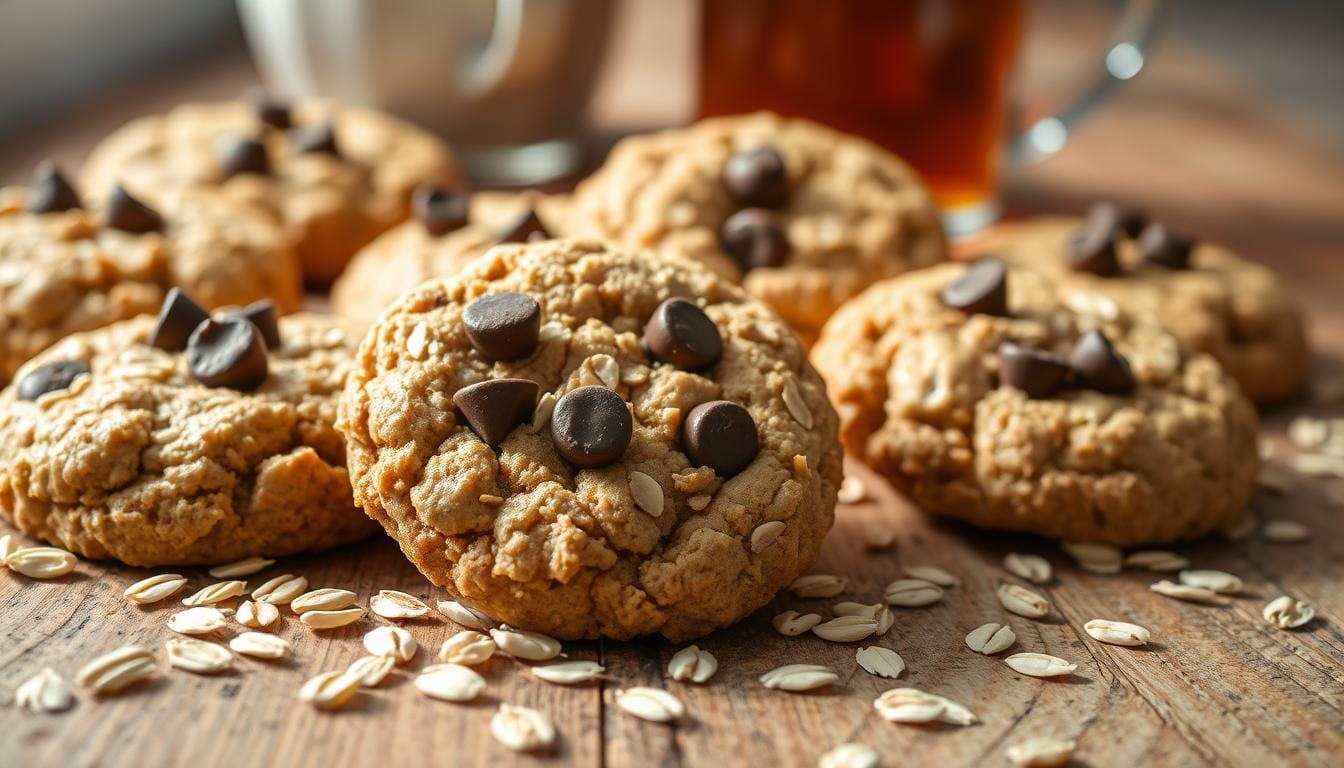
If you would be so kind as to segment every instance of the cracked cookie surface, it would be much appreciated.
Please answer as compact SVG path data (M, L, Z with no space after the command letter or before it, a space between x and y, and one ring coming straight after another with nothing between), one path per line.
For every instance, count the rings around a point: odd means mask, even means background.
M345 433L356 499L401 545L404 553L430 580L500 621L566 638L629 637L658 633L678 641L733 623L761 606L812 563L831 522L842 467L835 415L798 339L772 311L713 274L682 260L660 260L581 239L496 247L455 277L428 282L404 296L368 331L342 400L339 427ZM546 421L519 425L492 451L468 426L452 406L454 393L467 386L501 378L527 378L555 396L593 384L614 390L629 406L634 424L629 446L614 463L579 471L559 454ZM745 469L728 479L690 463L679 442L683 419L696 405L724 399L745 406L756 424L760 451ZM722 335L722 356L698 374L651 361L641 346L641 334L656 308L673 296L698 302ZM542 323L536 350L515 362L486 362L474 349L462 323L465 308L484 294L524 293L540 304ZM785 523L779 538L753 546L753 532L771 520Z

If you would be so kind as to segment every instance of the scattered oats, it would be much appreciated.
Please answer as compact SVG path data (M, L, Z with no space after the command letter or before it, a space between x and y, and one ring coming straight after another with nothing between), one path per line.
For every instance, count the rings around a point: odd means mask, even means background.
M1288 457L1288 464L1298 472L1312 477L1323 478L1344 478L1344 456L1329 454L1298 453Z
M96 658L81 668L75 676L76 683L98 694L113 694L146 679L156 671L155 661L152 653L143 647L130 645L118 649Z
M499 709L490 722L490 730L495 739L505 746L516 751L535 751L549 749L555 741L556 733L554 725L546 715L534 709L506 704L501 704Z
M177 593L188 583L186 578L178 574L157 574L141 580L128 587L123 593L126 599L138 605L147 605L161 601Z
M234 580L215 583L204 588L182 600L182 604L191 607L215 605L246 593L246 582Z
M1188 559L1176 553L1164 550L1141 550L1128 554L1123 561L1125 565L1141 568L1155 572L1172 572L1181 570L1188 567L1190 563Z
M1176 583L1166 580L1161 580L1150 585L1149 589L1154 592L1172 598L1189 601L1211 601L1217 599L1217 593L1207 588Z
M1015 584L1002 584L997 591L997 596L1001 605L1011 612L1024 617L1036 619L1042 618L1049 613L1050 605L1045 597L1033 591Z
M516 658L534 661L542 661L554 658L561 653L561 643L553 638L543 634L514 629L502 624L499 628L489 630L490 635L500 650Z
M1295 521L1279 519L1265 522L1262 528L1262 536L1268 541L1275 543L1300 543L1310 538L1311 531L1304 525Z
M923 607L939 602L943 596L943 590L935 584L923 579L913 578L894 581L887 585L884 591L884 598L888 604L903 607Z
M830 574L812 574L799 577L789 585L789 589L797 598L828 598L838 596L845 588L848 582L844 578Z
M1005 664L1016 671L1029 676L1043 678L1072 675L1076 670L1077 665L1061 658L1045 654L1030 652L1012 654L1004 659Z
M812 632L820 638L834 642L852 642L868 638L877 632L878 624L876 620L868 616L840 616L812 627Z
M346 673L358 678L362 687L369 688L377 687L389 674L396 664L396 658L386 655L373 655L359 658L347 668Z
M389 620L403 620L424 618L429 612L429 607L423 602L410 594L393 590L381 590L370 601L370 609L374 614Z
M1102 642L1115 645L1133 647L1146 645L1151 639L1150 632L1144 627L1130 623L1098 619L1094 619L1083 625L1089 635Z
M821 622L821 616L815 613L801 614L796 611L788 610L776 615L772 620L772 626L783 636L796 636L808 631Z
M682 702L675 696L665 690L647 687L635 687L615 690L615 703L620 709L641 719L653 722L665 723L674 721L684 716L685 708Z
M332 588L323 588L304 593L294 598L290 604L291 610L298 614L314 611L336 611L348 608L355 604L357 597L355 593L349 590Z
M697 494L688 498L687 503L690 508L694 511L701 511L707 507L712 499L711 495Z
M541 395L536 407L527 431L533 434L539 433L546 427L550 420L558 399L553 392L546 392Z
M637 506L651 516L657 518L664 512L665 498L662 487L650 476L640 471L632 471L629 475L629 485L632 496Z
M0 535L0 568L8 567L5 562L9 556L20 548L18 543L11 534Z
M819 762L819 768L878 768L880 761L879 755L872 747L858 743L842 743L821 755Z
M259 557L251 557L236 562L209 569L208 574L213 578L228 579L255 574L274 564L276 560Z
M977 627L965 636L965 644L972 650L983 655L992 655L1006 650L1015 643L1016 635L1009 625L990 622Z
M15 692L15 704L37 714L65 711L73 706L74 700L70 687L63 677L53 669L48 667L42 670L22 683Z
M1034 554L1010 553L1003 559L1003 566L1009 573L1034 583L1041 584L1049 582L1052 577L1052 567L1049 561L1042 557Z
M303 684L298 693L299 698L310 703L315 707L322 710L339 710L353 698L361 686L362 681L360 677L345 671L328 671L311 678Z
M1236 575L1216 570L1187 570L1180 572L1178 577L1181 584L1210 590L1217 593L1230 594L1241 592L1244 586L1242 580Z
M426 353L429 340L429 331L428 326L423 323L417 323L408 336L406 340L406 349L411 359L419 361L426 359Z
M1122 569L1123 561L1123 553L1118 548L1104 544L1084 542L1061 542L1061 546L1075 561L1080 568L1088 572L1107 575L1119 573Z
M594 661L576 660L536 666L529 668L533 675L547 682L569 685L591 682L600 679L605 670L602 665Z
M909 566L902 569L904 574L914 579L921 579L943 588L953 588L959 586L959 579L945 570L935 566Z
M790 377L785 380L782 390L782 399L787 409L791 415L804 429L811 430L814 424L812 412L806 403L795 378Z
M363 646L371 654L375 656L389 656L399 664L405 664L412 660L418 651L418 644L410 632L400 627L392 626L381 626L367 633L363 639Z
M751 535L750 548L753 553L759 553L775 542L786 529L786 525L781 521L770 521L756 526Z
M279 610L275 605L268 603L248 600L241 603L238 608L235 617L240 624L255 629L265 628L274 625L279 619Z
M864 483L858 477L845 477L837 493L837 502L843 504L854 504L863 500L866 495L866 489Z
M308 610L300 615L300 621L309 628L317 630L338 628L350 625L360 620L364 614L364 609L357 607L337 610Z
M202 635L214 633L224 628L227 624L227 617L217 608L209 606L198 606L175 614L169 618L167 625L170 630L185 635Z
M905 663L900 655L894 650L876 646L870 646L859 649L856 653L856 659L861 668L871 674L881 677L894 679L899 677L906 668Z
M863 529L863 537L864 545L867 549L880 551L892 548L896 541L896 530L890 527L869 525Z
M839 681L839 676L828 667L814 664L790 664L773 669L761 676L760 682L767 688L791 691L804 691L831 685Z
M1308 603L1285 595L1274 599L1267 604L1263 610L1262 615L1266 622L1280 629L1291 629L1303 626L1312 620L1315 616L1315 607Z
M230 640L229 645L234 652L252 657L266 659L280 659L286 657L290 650L290 643L285 639L269 634L257 632L244 632Z
M842 617L849 616L864 617L872 620L877 623L876 635L883 635L894 625L894 614L885 603L865 604L847 601L835 604L832 609L835 614Z
M920 724L938 721L954 725L967 726L977 722L976 716L967 708L944 697L911 688L898 688L885 691L874 702L874 707L881 717L891 722L911 724Z
M497 626L496 622L481 611L456 601L448 600L441 600L436 603L437 609L444 615L459 625L469 629L485 632Z
M668 674L673 680L684 681L689 680L695 683L703 683L709 680L716 672L718 668L718 663L716 658L713 654L694 645L690 645L677 651L668 662Z
M437 657L446 662L464 665L476 665L484 662L493 656L496 650L495 641L487 635L475 630L464 630L450 637L442 644Z
M5 557L5 563L10 569L30 578L41 579L49 579L61 577L71 572L77 563L77 558L70 552L54 547L41 546L16 549Z
M492 506L498 506L504 504L504 497L494 494L480 494L478 500L480 503Z
M171 666L200 674L210 674L226 670L233 666L233 654L223 646L188 637L168 639L165 644L168 660Z
M1006 755L1011 763L1017 768L1055 768L1069 763L1076 748L1076 742L1048 737L1034 737L1010 746L1006 749Z
M254 600L262 601L276 605L283 605L291 603L297 597L305 593L308 587L308 580L304 577L291 574L282 574L265 582L252 591L251 596Z
M455 702L463 702L475 699L487 686L483 677L466 666L449 663L444 663L428 668L414 680L414 685L420 691L431 698Z

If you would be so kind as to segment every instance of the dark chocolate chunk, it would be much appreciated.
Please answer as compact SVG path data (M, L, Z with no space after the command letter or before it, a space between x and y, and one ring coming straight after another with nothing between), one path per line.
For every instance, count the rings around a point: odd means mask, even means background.
M218 320L208 319L194 330L188 340L186 354L188 369L193 376L204 385L214 388L225 387L243 391L254 389L266 379L268 372L266 344L257 328L249 321L240 317L225 317Z
M119 182L114 187L107 203L105 214L107 227L131 233L138 234L162 230L164 225L162 217L153 209L130 194Z
M1139 239L1139 248L1145 262L1174 270L1182 270L1189 269L1194 242L1192 238L1172 231L1164 225L1154 222L1145 227Z
M569 462L579 468L596 468L615 462L622 456L630 442L632 434L632 417L624 400L612 390L599 386L584 386L571 391L559 399L551 416L551 434L558 452Z
M235 311L228 316L240 317L249 321L258 329L268 349L273 350L282 347L282 340L279 327L278 312L273 302L269 300L262 300Z
M1006 268L1001 260L991 258L981 258L967 266L962 275L945 288L940 297L947 306L971 314L975 313L1002 316L1007 316Z
M77 192L64 176L56 165L49 161L43 161L37 166L32 187L29 194L26 210L32 213L53 213L82 208L82 203Z
M89 366L82 361L74 360L64 360L44 364L28 372L17 384L17 395L20 400L34 401L43 394L67 389L78 375L91 373Z
M161 307L156 326L149 339L150 346L170 351L179 351L186 348L189 337L198 326L210 318L209 313L186 294L175 287L170 290Z
M248 92L248 99L256 116L264 124L282 130L287 130L292 126L291 111L288 103L274 98L267 95L264 90L257 88Z
M694 465L711 467L719 477L733 477L752 463L759 451L759 441L755 421L745 407L733 402L720 400L700 404L692 409L683 424L682 433L683 449Z
M324 153L340 157L333 125L329 121L292 130L288 133L291 144L295 150L301 153Z
M453 396L453 403L479 438L492 448L497 447L515 427L531 420L539 392L538 384L530 380L518 378L505 378L485 381L459 389Z
M547 230L534 209L529 207L526 211L515 220L500 236L497 242L501 244L508 243L528 243L551 239L553 235Z
M1122 272L1117 254L1117 238L1120 231L1114 221L1106 220L1089 220L1072 233L1069 239L1069 250L1067 256L1068 267L1075 271L1089 273L1105 277L1117 276Z
M999 379L1002 384L1021 390L1032 398L1045 398L1055 393L1063 386L1070 371L1069 363L1055 354L1033 347L1005 340L998 349Z
M645 348L651 357L686 371L699 371L714 365L722 355L723 345L718 328L705 312L693 302L683 298L671 298L660 304L644 328L643 341Z
M465 308L462 317L466 334L471 344L482 357L491 361L511 361L527 357L535 350L538 342L541 320L541 310L535 299L524 293L509 292L486 295L474 301Z
M1127 360L1116 352L1109 340L1101 331L1095 329L1086 333L1079 339L1070 355L1069 362L1081 383L1091 389L1110 394L1125 394L1133 391L1137 384Z
M412 196L412 209L416 218L431 236L440 236L459 229L467 224L469 219L470 196L464 191L429 184L423 184L416 188Z
M1147 214L1139 209L1124 206L1111 202L1103 202L1094 203L1089 210L1087 218L1089 223L1098 223L1105 222L1122 233L1127 237L1132 238L1137 237L1148 222Z
M760 208L747 208L732 215L723 224L720 235L723 247L744 272L755 268L776 267L782 265L790 254L791 248L782 218L775 212Z
M226 137L220 140L218 147L218 161L223 171L229 176L245 173L265 175L271 172L265 143L257 139L242 137Z
M723 181L730 194L741 204L748 207L779 208L786 203L789 192L789 180L783 157L772 147L758 147L734 155L726 162L723 173Z

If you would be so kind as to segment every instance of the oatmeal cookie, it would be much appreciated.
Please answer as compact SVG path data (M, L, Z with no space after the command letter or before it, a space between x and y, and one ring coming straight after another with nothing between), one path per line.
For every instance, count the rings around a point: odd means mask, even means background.
M1213 357L1186 349L1171 333L1113 308L1070 307L1069 293L1039 273L987 260L970 265L945 264L879 283L840 310L827 325L812 354L841 416L841 438L848 451L874 468L922 508L987 527L1127 546L1198 537L1236 518L1253 492L1258 466L1256 412Z
M402 120L370 110L325 101L305 102L292 106L262 101L182 104L165 115L139 118L106 137L92 152L83 171L83 188L91 195L100 195L118 180L143 196L167 189L205 187L261 207L280 222L298 253L306 281L325 285L335 279L355 252L380 234L408 217L411 190L423 181L460 182L452 152L434 136Z
M875 281L945 259L947 246L935 202L913 170L900 159L870 143L809 121L761 113L705 120L689 128L632 137L618 144L603 167L575 190L573 214L577 231L700 261L723 274L740 277L748 292L770 304L809 342L836 307Z
M763 605L811 565L830 526L842 470L836 417L798 339L774 313L733 285L687 261L654 259L594 241L564 239L496 247L454 277L430 281L405 295L368 331L342 401L338 426L345 435L357 502L399 542L406 555L431 581L498 620L563 638L628 637L657 633L681 641L735 622Z

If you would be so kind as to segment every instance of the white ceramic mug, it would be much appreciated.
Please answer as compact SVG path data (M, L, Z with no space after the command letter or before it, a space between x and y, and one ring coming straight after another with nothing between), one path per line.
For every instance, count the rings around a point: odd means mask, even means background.
M613 0L237 0L243 28L257 64L269 89L285 98L328 97L390 111L442 134L460 151L472 175L481 180L502 183L534 181L567 173L580 163L575 139L583 129L587 104L602 62L612 15Z

